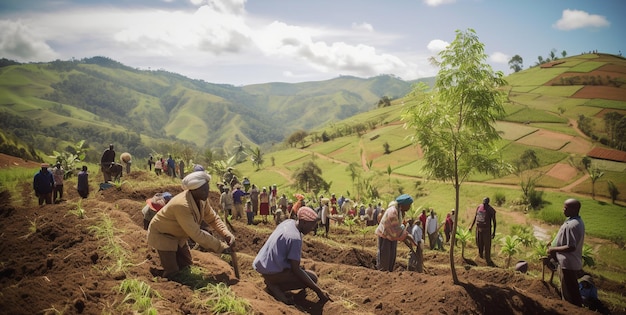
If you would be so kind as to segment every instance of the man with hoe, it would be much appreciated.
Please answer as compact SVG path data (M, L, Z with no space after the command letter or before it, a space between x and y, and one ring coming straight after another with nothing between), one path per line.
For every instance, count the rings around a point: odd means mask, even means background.
M406 212L410 209L413 202L412 197L407 194L403 194L390 204L389 208L385 211L375 232L378 237L377 269L381 271L393 271L396 259L397 247L398 241L403 241L408 238L413 243L412 237L402 224L403 218Z

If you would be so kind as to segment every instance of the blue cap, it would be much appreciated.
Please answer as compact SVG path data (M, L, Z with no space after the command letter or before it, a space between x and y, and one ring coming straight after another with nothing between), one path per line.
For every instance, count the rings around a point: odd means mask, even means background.
M402 194L404 195L398 196L396 199L396 203L397 201L398 205L406 205L411 204L413 203L413 199L410 195L406 194Z
M167 201L168 201L172 198L172 194L168 192L164 192L162 195L163 198Z
M205 170L203 166L198 164L195 164L193 168L194 173L196 171L203 171Z

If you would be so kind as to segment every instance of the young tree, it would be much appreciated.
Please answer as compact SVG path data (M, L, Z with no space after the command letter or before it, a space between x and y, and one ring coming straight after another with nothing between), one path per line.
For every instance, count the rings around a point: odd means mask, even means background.
M530 149L525 150L519 159L515 160L513 164L513 172L517 175L520 180L520 184L526 204L527 203L528 205L530 197L535 189L535 184L539 178L542 174L541 172L532 170L539 166L539 161L534 150Z
M523 68L523 60L521 56L517 55L516 55L512 57L508 63L510 68L515 72L518 72L522 70Z
M594 167L590 170L589 174L591 179L592 185L592 199L596 200L595 199L595 185L596 181L604 175L604 171L603 173L599 168L595 167Z
M255 165L258 171L264 162L263 154L260 148L257 145L256 149L252 149L250 153L250 155L253 165Z
M416 98L416 104L405 111L402 116L408 126L415 129L414 141L420 144L424 152L425 165L424 169L430 176L443 181L450 181L455 191L455 209L460 209L459 193L462 182L472 173L476 171L495 174L499 172L501 163L495 144L501 137L493 125L498 117L502 117L504 113L503 104L505 95L498 88L506 84L502 72L494 72L486 62L487 56L484 52L484 45L479 40L474 30L469 29L464 32L457 30L455 40L431 62L440 68L433 92L427 92L426 87L423 83L412 91L412 96ZM454 246L450 246L450 259L451 271L454 283L459 283L454 264ZM453 230L456 231L459 220L456 211ZM453 233L451 242L455 242L456 233Z
M616 185L611 181L607 181L608 188L609 194L611 198L612 204L615 204L617 197L620 193Z

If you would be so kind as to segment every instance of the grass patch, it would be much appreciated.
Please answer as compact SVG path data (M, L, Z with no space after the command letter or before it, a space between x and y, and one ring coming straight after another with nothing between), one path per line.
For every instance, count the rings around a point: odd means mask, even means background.
M541 86L536 88L533 92L534 93L542 94L544 96L551 96L568 97L574 94L583 87L579 85L570 85L568 86Z
M161 295L157 291L153 289L145 282L135 279L124 279L119 285L114 288L117 292L126 295L121 303L130 303L132 309L133 309L144 314L157 314L156 310L152 305L152 298L161 298Z
M113 273L120 272L126 273L128 267L132 266L128 251L121 245L122 240L115 235L124 231L114 227L114 222L108 214L102 213L100 221L98 225L88 227L88 230L98 239L104 242L99 248L104 252L106 258L110 259L113 262L110 266L106 267L106 270Z
M197 290L194 295L194 300L196 300L196 305L205 310L215 314L221 314L225 313L230 314L252 314L252 308L248 301L237 297L227 285L223 283L218 283L216 284L208 284L204 287Z

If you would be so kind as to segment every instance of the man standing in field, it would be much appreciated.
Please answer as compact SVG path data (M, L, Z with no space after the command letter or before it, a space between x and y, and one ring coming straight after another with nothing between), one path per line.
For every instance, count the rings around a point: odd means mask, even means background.
M116 154L114 150L114 145L110 144L108 149L105 150L102 155L100 165L101 163L101 170L103 173L104 181L105 183L112 180L111 173L111 167L115 162L115 156Z
M564 203L563 212L567 219L560 228L555 238L552 243L548 248L548 255L557 260L559 264L559 271L562 298L575 305L582 306L582 300L579 289L578 282L578 275L583 268L582 253L584 241L585 228L584 223L579 215L581 204L577 199L567 199Z
M496 229L496 210L489 204L490 200L488 197L485 197L482 204L477 207L475 217L469 229L470 233L475 223L477 227L476 232L476 240L480 258L484 258L490 266L494 264L491 259L491 240L495 237ZM493 224L493 232L492 229L492 222Z
M375 232L378 238L377 269L381 271L393 271L396 259L397 245L398 241L403 241L407 238L412 240L412 236L408 232L402 224L404 214L412 207L413 199L407 194L403 194L390 204L389 208L385 211Z
M41 207L44 203L48 204L52 204L53 200L53 195L54 182L53 175L48 169L50 164L46 163L41 163L41 169L34 177L33 182L33 186L35 194L38 198L38 203Z

